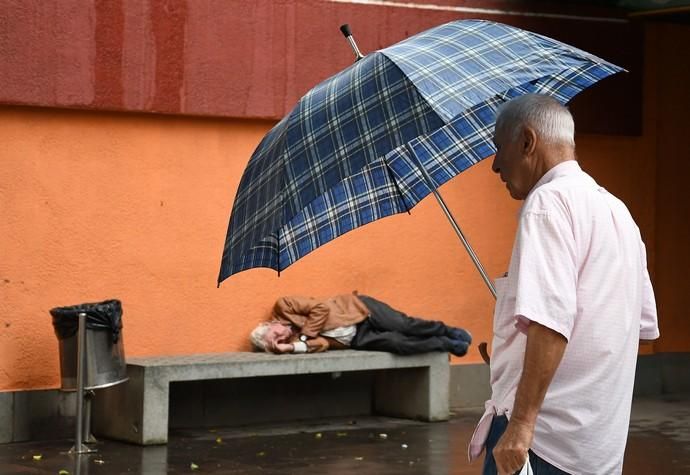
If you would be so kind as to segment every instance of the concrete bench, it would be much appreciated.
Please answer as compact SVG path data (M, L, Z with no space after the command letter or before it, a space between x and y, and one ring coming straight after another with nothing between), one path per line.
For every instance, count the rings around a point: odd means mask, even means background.
M264 353L239 352L214 354L138 358L129 358L127 366L128 382L98 391L93 404L93 427L96 434L143 445L168 443L169 385L173 382L306 374L375 371L373 408L377 414L431 421L447 420L449 416L449 362L447 353L432 353L409 356L402 356L381 352L339 350L316 354L277 355Z

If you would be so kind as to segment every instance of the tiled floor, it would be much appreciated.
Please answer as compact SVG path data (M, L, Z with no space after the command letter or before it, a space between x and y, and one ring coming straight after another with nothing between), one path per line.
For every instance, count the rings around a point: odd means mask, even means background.
M446 423L422 423L396 419L371 417L348 420L303 422L286 425L256 426L242 428L173 432L168 445L146 448L104 440L97 444L98 453L76 457L65 454L72 444L70 440L0 445L0 474L51 474L90 475L190 473L312 475L334 474L381 475L415 474L448 475L480 474L481 464L469 465L466 459L466 446L478 414L474 412L457 413ZM674 400L638 400L634 404L624 470L625 474L663 475L668 474L690 474L690 397Z

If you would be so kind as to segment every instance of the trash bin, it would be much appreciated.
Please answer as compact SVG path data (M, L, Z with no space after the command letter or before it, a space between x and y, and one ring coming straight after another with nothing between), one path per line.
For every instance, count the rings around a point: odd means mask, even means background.
M86 331L84 389L100 389L127 381L126 366L122 333L122 309L120 300L107 300L99 303L87 303L65 307L57 307L50 310L54 328L59 344L61 380L61 389L65 391L77 390L78 338L78 314L86 313Z

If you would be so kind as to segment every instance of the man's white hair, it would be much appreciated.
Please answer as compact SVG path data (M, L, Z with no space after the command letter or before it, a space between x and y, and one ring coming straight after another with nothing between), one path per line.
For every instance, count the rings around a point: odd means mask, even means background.
M540 138L549 143L575 146L574 135L575 130L573 117L567 108L555 99L549 96L540 94L526 94L505 103L498 108L496 123L496 131L505 128L509 132L512 139L517 138L522 126L527 125L533 128Z
M267 351L267 347L265 339L265 336L273 322L263 322L256 327L250 334L250 340L255 350L262 351Z

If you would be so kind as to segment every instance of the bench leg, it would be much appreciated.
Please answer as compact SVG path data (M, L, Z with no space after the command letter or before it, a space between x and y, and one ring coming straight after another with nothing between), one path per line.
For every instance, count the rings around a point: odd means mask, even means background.
M438 357L441 361L428 367L390 370L381 372L377 375L374 390L374 405L376 413L384 415L429 421L443 421L449 419L449 394L450 370L446 353L436 353L432 357Z
M163 444L167 443L168 437L169 383L157 378L146 378L144 368L136 367L128 367L129 380L124 383L97 391L94 401L93 427L96 434L103 437L126 441L142 445Z

